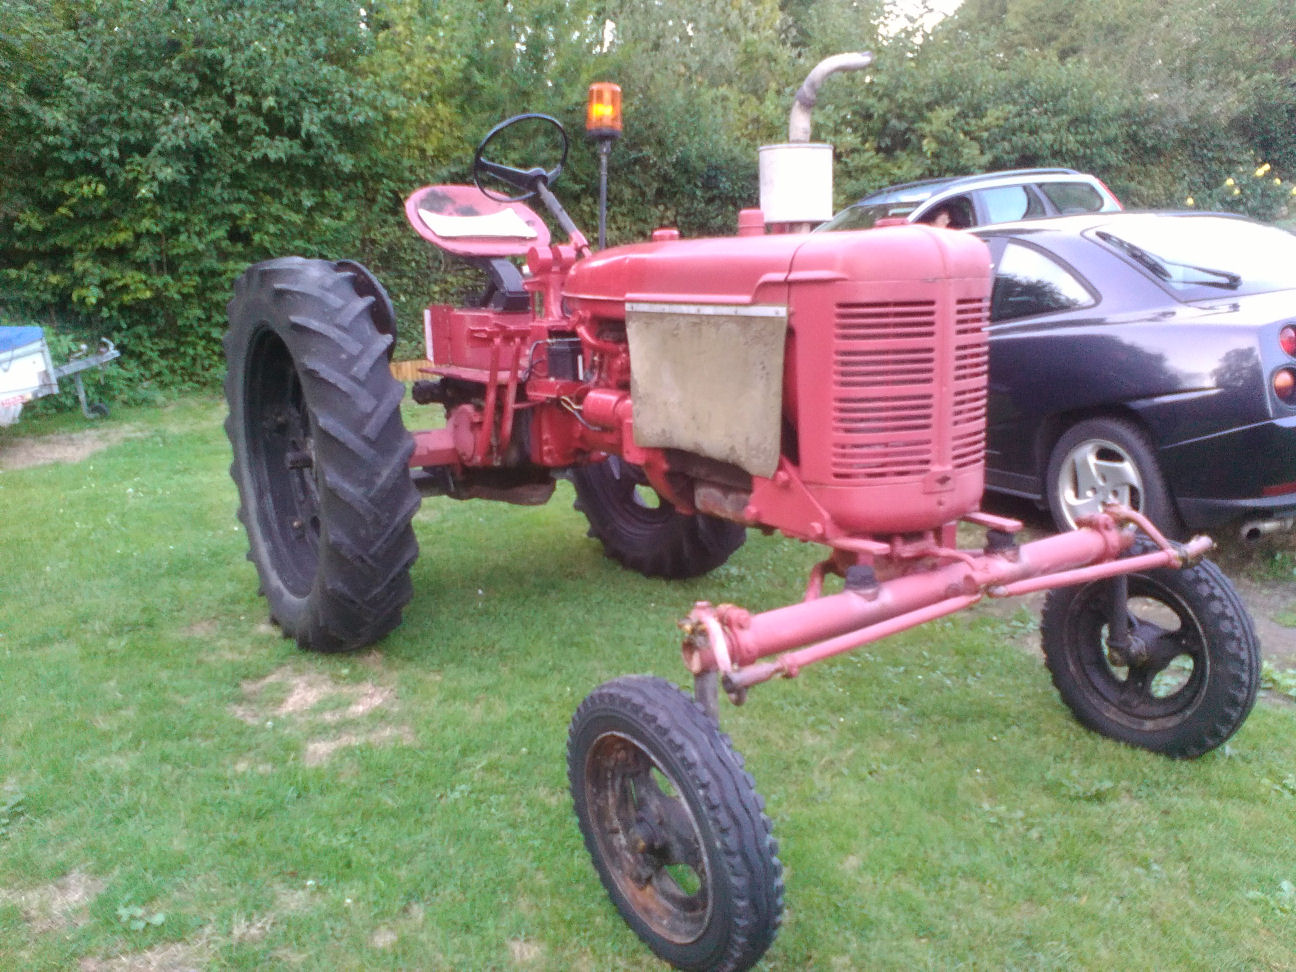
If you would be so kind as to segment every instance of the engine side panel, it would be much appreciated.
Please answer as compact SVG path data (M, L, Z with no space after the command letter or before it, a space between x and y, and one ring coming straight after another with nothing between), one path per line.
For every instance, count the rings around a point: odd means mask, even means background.
M628 327L630 338L636 445L679 449L740 466L757 477L744 518L816 540L843 534L893 534L932 529L978 508L983 487L987 359L986 322L991 281L989 252L980 240L966 234L914 225L856 232L665 242L616 248L578 264L563 290L575 314ZM781 356L777 350L781 309L787 312ZM761 308L778 309L759 327ZM775 440L782 456L772 463Z
M634 438L640 446L678 449L736 465L754 475L769 477L776 471L780 454L783 370L787 328L786 305L702 305L632 302L627 305L627 329L632 365L631 395L634 406Z

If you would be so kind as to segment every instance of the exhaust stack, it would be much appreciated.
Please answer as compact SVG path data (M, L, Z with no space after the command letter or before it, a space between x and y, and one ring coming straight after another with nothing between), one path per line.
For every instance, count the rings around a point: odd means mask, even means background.
M839 71L862 70L873 63L873 54L866 52L840 54L824 59L810 72L796 94L790 115L787 143L763 146L759 149L760 205L767 225L784 232L803 231L833 215L832 145L810 142L811 114L820 87L826 78Z

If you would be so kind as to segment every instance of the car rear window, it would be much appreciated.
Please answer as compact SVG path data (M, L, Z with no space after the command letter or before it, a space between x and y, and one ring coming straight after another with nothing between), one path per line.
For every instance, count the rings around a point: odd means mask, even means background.
M1151 275L1186 299L1217 296L1222 292L1254 293L1296 288L1296 234L1245 219L1220 216L1168 216L1149 214L1114 220L1092 231L1097 238L1147 270Z
M1009 240L996 267L991 302L991 322L1006 321L1039 314L1075 309L1093 304L1093 296L1077 277L1050 257L1031 247Z
M1091 184L1084 182L1049 182L1038 184L1038 187L1062 215L1101 211L1108 200Z

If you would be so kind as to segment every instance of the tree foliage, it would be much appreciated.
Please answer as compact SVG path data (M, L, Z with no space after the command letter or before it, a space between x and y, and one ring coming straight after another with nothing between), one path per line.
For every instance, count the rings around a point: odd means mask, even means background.
M737 209L756 204L756 147L783 139L792 93L819 58L846 49L876 49L876 69L829 82L816 109L814 137L836 144L838 202L894 181L1014 166L1066 165L1096 172L1131 205L1227 207L1271 218L1290 208L1296 165L1296 32L1283 0L1224 6L1205 0L1167 5L1149 0L972 0L933 30L880 31L894 7L882 0L304 0L7 0L0 24L0 310L112 336L137 374L174 383L213 379L230 280L250 262L284 253L357 258L374 268L396 297L405 333L417 336L417 306L462 284L443 259L403 225L400 199L420 184L467 179L472 147L498 120L524 110L553 114L573 132L573 151L559 191L581 224L594 225L598 159L581 138L584 91L591 80L617 80L624 89L626 133L611 155L610 240L624 243L668 223L688 234L732 232Z
M1278 173L1296 177L1296 26L1289 0L1256 0L1243 4L1220 4L1212 0L1178 0L1173 5L1156 0L1073 0L1065 5L1047 0L968 0L937 35L952 46L974 37L988 38L1005 57L1033 56L1076 69L1143 103L1138 117L1130 120L1145 126L1148 144L1133 161L1144 170L1134 183L1137 195L1147 204L1182 203L1187 194L1205 195L1234 169L1244 171L1268 163ZM1268 217L1278 214L1271 203L1247 203L1251 214Z
M1034 54L999 59L985 44L969 41L959 45L960 56L954 57L941 41L929 41L916 50L886 50L862 96L838 86L823 117L823 136L838 148L837 185L840 201L850 200L881 185L913 179L1028 166L1063 165L1097 172L1121 189L1141 184L1137 164L1153 147L1146 104L1084 69ZM1042 103L1054 109L1040 112Z
M178 381L200 379L212 370L223 325L222 310L232 276L251 260L285 251L325 253L353 249L366 233L374 166L382 168L372 128L381 116L382 91L355 78L355 67L370 45L356 5L342 0L307 0L289 5L210 0L105 0L54 8L18 0L19 39L39 39L40 57L7 60L0 96L0 215L6 231L0 242L0 287L8 304L85 319L114 335L137 368Z

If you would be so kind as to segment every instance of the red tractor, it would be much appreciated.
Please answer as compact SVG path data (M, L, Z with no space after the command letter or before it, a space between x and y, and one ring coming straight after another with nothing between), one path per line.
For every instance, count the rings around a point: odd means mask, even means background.
M577 709L569 731L569 779L578 821L599 876L624 919L658 956L681 969L745 969L772 944L784 906L781 867L762 799L718 721L719 689L740 704L754 685L981 601L1049 588L1041 624L1045 660L1063 700L1088 728L1173 757L1195 757L1225 742L1250 712L1261 668L1253 626L1231 585L1204 555L1208 538L1172 544L1134 510L1111 507L1068 533L1019 544L1020 523L981 513L990 267L986 247L972 235L914 224L823 234L780 231L819 214L744 211L736 237L688 240L662 229L648 242L594 251L550 190L566 160L567 134L551 117L523 114L495 127L476 149L473 185L425 186L407 199L406 213L419 235L482 271L483 292L468 305L428 307L426 379L413 384L414 402L442 407L443 425L409 434L399 412L405 388L389 371L396 317L382 285L359 263L286 258L254 265L238 280L229 310L227 395L240 513L273 620L304 649L336 653L375 643L399 624L418 547L411 523L422 493L539 505L549 499L559 475L571 478L580 508L609 556L646 575L685 579L721 566L753 527L825 546L801 603L754 615L734 605L695 604L684 622L683 658L694 680L692 696L657 678L633 675L598 686ZM983 547L957 550L955 528L961 520L986 529ZM538 199L565 237L559 243L525 200ZM548 137L553 157L536 166L508 152L538 152ZM799 97L805 111L818 83L813 73Z

